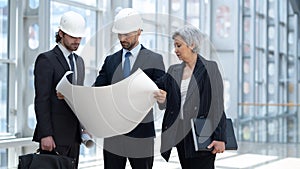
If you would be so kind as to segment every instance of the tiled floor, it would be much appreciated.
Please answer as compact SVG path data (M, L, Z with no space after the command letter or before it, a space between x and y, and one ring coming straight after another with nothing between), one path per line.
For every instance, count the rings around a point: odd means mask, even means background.
M239 143L239 151L227 151L224 153L218 155L215 163L216 169L295 169L300 168L300 145L296 144L271 144L249 143ZM176 149L173 149L170 160L167 164L161 156L155 156L155 159L153 169L181 169L177 156ZM101 156L99 160L89 163L80 163L80 169L103 169L103 161ZM128 162L126 169L131 169L131 168Z

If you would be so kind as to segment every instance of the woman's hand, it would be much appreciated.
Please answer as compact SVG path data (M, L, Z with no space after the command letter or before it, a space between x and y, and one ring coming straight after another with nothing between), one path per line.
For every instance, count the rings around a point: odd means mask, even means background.
M210 148L209 149L213 147L212 154L221 153L223 153L225 150L225 142L221 141L214 141L206 148Z
M166 100L166 98L167 92L163 90L159 89L159 90L154 92L153 95L154 93L154 97L157 101L157 102L161 104L165 102Z

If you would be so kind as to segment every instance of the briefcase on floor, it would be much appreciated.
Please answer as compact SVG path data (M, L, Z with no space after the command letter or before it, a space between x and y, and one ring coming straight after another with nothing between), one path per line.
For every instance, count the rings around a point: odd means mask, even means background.
M193 137L195 149L197 151L210 151L213 149L208 149L207 147L212 141L211 135L213 132L213 126L210 120L205 118L193 118L195 119L191 119L191 124ZM225 150L236 150L239 148L238 147L234 132L232 121L229 117L226 120L226 136L227 142L225 145Z
M75 160L69 157L61 155L47 154L39 154L38 151L35 153L33 153L19 156L19 160L18 169L75 169Z

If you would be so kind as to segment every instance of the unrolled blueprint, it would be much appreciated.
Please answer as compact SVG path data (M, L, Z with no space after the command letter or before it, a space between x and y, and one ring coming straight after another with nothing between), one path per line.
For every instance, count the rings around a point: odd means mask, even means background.
M74 112L86 130L96 137L104 138L127 133L136 127L145 117L156 101L153 96L154 91L159 90L155 84L142 70L139 69L127 78L119 82L112 85L100 87L91 87L72 85L65 77L73 72L68 71L61 80L56 87L57 91L63 94L65 100Z

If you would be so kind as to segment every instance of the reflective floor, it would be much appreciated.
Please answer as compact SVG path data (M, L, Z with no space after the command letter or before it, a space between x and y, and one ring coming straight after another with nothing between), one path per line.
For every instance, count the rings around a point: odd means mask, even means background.
M277 144L255 143L239 143L239 151L227 151L224 153L218 155L215 163L216 169L295 169L300 168L300 144ZM170 160L167 164L161 156L156 156L155 159L153 169L181 169L178 159L176 149L173 149ZM79 166L80 169L103 169L103 160L101 156L98 160L91 162L85 163L81 163ZM131 169L131 168L128 162L126 169Z

